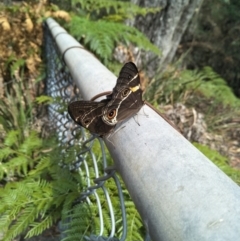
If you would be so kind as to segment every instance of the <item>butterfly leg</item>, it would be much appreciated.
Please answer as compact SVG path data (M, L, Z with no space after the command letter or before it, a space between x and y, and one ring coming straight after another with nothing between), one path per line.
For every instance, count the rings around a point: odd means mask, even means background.
M136 123L140 126L140 124L137 118L137 114L134 116L133 117Z
M149 116L145 113L144 109L144 105L143 107L143 111L144 115L148 118Z

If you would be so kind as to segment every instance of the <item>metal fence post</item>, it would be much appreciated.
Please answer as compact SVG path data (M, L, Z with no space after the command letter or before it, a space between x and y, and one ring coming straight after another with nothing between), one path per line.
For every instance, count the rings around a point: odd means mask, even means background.
M200 241L233 241L240 240L240 188L180 134L167 123L153 110L145 105L136 117L130 119L119 125L116 132L104 140L114 160L117 169L122 177L141 216L150 234L152 240L157 241L161 240L166 241L191 241L195 240ZM52 18L46 20L73 78L76 82L84 99L89 100L94 96L105 91L110 91L116 83L116 77L91 54L85 50L77 41L65 32Z

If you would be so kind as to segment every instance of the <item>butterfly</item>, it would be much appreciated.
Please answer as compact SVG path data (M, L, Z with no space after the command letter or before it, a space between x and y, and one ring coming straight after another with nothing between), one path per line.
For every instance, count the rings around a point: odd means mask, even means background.
M122 68L119 74L116 85L113 89L112 93L103 100L99 102L89 101L77 101L73 102L68 105L68 112L73 120L78 124L89 130L90 132L98 135L102 137L112 132L116 125L118 123L122 121L135 115L140 109L143 106L144 102L142 99L142 92L140 84L140 79L138 70L135 64L131 62L127 62Z
M142 99L142 94L143 92L140 85L140 79L139 75L138 70L135 64L131 62L127 62L123 67L120 72L119 77L116 85L113 89L112 94L106 97L111 100L107 103L102 117L105 123L112 124L116 124L138 113L144 103ZM107 114L111 112L115 114L110 119Z

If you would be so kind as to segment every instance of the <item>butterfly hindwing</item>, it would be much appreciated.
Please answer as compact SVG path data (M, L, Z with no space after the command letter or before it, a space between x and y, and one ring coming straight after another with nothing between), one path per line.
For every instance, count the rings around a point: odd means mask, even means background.
M77 101L70 103L68 106L68 112L73 120L78 124L87 129L92 133L94 133L100 136L102 136L110 132L114 129L115 125L109 125L103 122L102 118L103 112L103 110L106 105L107 101L98 102L88 101Z

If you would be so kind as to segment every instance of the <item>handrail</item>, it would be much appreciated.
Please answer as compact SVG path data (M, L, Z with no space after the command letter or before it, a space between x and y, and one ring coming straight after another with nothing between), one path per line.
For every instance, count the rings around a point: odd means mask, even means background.
M199 240L197 241L216 240L220 241L227 240L239 240L240 234L240 188L228 177L169 124L163 120L161 116L145 104L138 115L118 125L116 131L104 140L114 160L117 170L122 177L137 208L148 230L152 240L157 241L161 240L168 241L181 240L188 241ZM78 86L84 99L88 100L100 93L112 90L116 82L116 77L91 54L86 50L50 17L46 21L74 80Z

